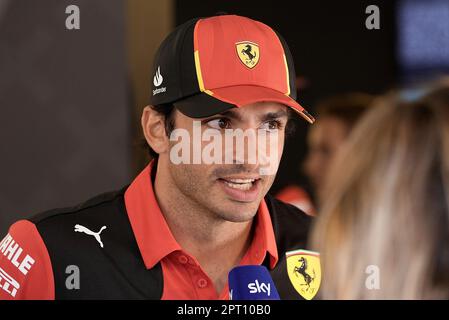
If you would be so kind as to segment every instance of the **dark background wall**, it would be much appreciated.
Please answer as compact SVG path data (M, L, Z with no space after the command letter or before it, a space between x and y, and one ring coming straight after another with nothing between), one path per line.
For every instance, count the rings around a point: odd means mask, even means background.
M1 0L0 29L0 135L0 234L4 234L13 221L45 209L76 204L100 192L117 188L128 182L132 174L130 150L131 143L130 128L131 112L128 93L124 41L124 2L116 0L38 0ZM71 4L79 5L81 12L81 30L71 31L65 28L65 8Z
M326 1L322 0L308 1L203 1L199 0L191 1L176 0L176 23L180 24L194 17L213 15L218 12L243 15L266 23L281 33L288 43L294 59L296 72L298 77L298 101L308 109L312 110L315 103L320 99L339 93L358 91L376 94L392 86L396 81L395 43L395 26L394 21L395 1L366 1L362 0L340 1ZM303 120L297 123L297 133L288 141L276 182L272 188L273 193L286 184L293 183L307 184L299 168L305 154L305 138L307 127ZM365 21L368 16L365 12L366 7L373 4L380 8L381 25L379 30L368 30L365 26Z

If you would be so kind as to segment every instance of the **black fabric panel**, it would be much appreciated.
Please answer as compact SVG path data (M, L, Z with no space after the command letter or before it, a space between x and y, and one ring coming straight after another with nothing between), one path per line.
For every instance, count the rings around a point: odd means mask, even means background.
M151 81L150 104L155 105L170 103L189 95L200 92L195 69L193 45L193 33L195 24L198 19L193 19L179 26L164 39L155 55ZM156 87L153 82L153 77L159 67L163 80L159 87ZM153 91L159 88L165 88L166 92L161 92L153 95Z
M188 24L184 37L182 41L181 53L179 57L179 68L180 72L179 76L181 80L181 87L182 97L186 97L200 92L197 75L196 72L194 56L194 30L196 23L199 19L192 19Z
M285 252L289 251L308 248L308 238L311 221L311 217L292 205L284 203L267 194L265 199L270 212L278 250L279 260L275 268L270 271L272 277L280 296L281 300L304 300L300 294L295 289L291 283L288 276ZM267 258L263 265L270 266Z
M55 282L55 299L160 299L162 295L163 283L162 271L160 264L150 270L146 269L131 228L125 208L123 195L124 189L120 191L101 195L79 206L69 209L53 210L30 219L35 224L47 247L52 264ZM70 265L76 265L80 271L80 290L67 290L65 283L67 278L66 269ZM94 237L74 231L75 224L83 225L96 233L103 226L108 227L101 234L101 239L105 247L102 249Z
M297 99L296 80L296 75L293 58L288 46L284 38L276 31L275 31L283 47L287 62L289 73L289 78L290 94L289 96L295 100Z

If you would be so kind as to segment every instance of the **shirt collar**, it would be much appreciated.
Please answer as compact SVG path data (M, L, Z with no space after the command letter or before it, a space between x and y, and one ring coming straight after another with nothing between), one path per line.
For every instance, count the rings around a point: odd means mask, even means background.
M260 204L257 215L256 225L252 246L256 248L261 248L264 258L268 252L270 258L270 268L273 269L277 263L278 259L278 254L276 242L271 219L269 211L266 203L263 198ZM263 262L261 260L260 264Z
M127 189L124 196L127 213L141 254L147 269L153 268L158 262L171 253L182 249L171 232L157 202L155 195L151 178L152 171L156 170L155 166L157 162L151 161L149 165L139 174ZM254 235L250 248L258 248L263 256L270 255L270 268L274 268L278 260L278 253L272 224L268 208L264 200L262 200L258 210Z

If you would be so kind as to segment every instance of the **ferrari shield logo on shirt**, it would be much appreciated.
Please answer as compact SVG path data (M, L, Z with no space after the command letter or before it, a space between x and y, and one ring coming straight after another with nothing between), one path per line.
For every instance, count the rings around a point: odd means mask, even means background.
M247 67L251 69L255 67L258 63L259 62L260 54L259 46L255 43L248 41L242 41L244 42L240 42L236 43L236 46L237 54L242 63Z
M319 254L318 252L303 250L294 250L286 253L288 276L294 288L304 299L309 300L313 299L319 289L321 281L321 270Z

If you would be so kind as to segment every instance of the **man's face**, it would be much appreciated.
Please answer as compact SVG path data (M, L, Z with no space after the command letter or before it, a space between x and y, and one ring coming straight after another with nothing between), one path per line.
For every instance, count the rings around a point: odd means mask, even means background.
M222 144L215 150L220 152L222 161L204 163L204 159L198 164L185 163L175 164L173 158L180 154L173 149L181 140L170 141L171 155L164 154L159 160L167 161L172 181L183 195L209 211L218 219L235 222L243 222L253 218L257 211L259 204L270 188L274 180L282 153L284 144L285 129L288 119L287 107L277 103L262 102L245 106L241 108L234 108L224 113L206 118L196 119L190 118L176 110L174 117L175 129L185 129L189 133L191 146L190 151L192 159L194 153L205 152L213 140L215 144L220 140ZM254 133L259 140L255 145L256 156L250 152L255 150L248 147L248 138L243 146L238 146L235 139L233 144L226 143L226 135L235 131L235 129ZM265 174L261 168L267 158L258 157L262 154L276 154L275 158L271 158L271 172ZM203 137L198 141L199 136L194 131L194 120L197 132L200 127L202 135L207 130L212 133L206 142ZM230 156L234 163L225 162L225 155ZM201 147L201 151L195 148L194 143ZM253 161L248 161L252 157Z

